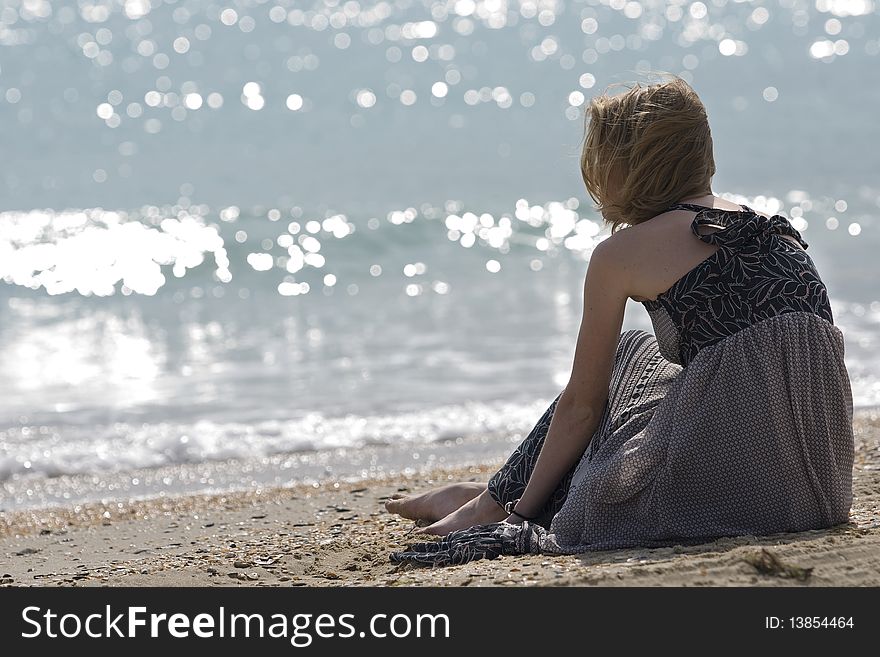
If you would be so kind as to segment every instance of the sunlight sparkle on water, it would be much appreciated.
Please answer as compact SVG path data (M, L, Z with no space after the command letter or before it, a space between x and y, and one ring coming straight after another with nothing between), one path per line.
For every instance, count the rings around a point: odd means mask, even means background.
M332 250L324 253L327 240L357 240L359 222L391 239L379 229L389 230L415 222L434 225L451 241L466 249L478 248L494 255L485 265L490 272L502 271L503 257L513 249L529 248L552 257L565 250L587 260L597 244L609 235L600 218L575 198L535 205L522 198L514 203L513 212L492 213L467 210L459 201L448 200L443 208L429 206L389 211L384 224L327 211L323 218L303 218L302 208L259 210L228 206L215 211L203 205L170 206L162 208L150 206L131 211L113 211L101 209L0 213L0 275L6 282L34 289L44 288L51 294L111 295L117 292L152 295L167 283L167 274L183 279L188 271L213 261L215 279L222 284L230 283L237 266L226 244L252 244L251 229L237 228L243 217L261 213L266 226L278 224L267 236L258 240L261 251L248 250L241 257L251 270L269 275L278 272L294 274L324 271L311 284L335 285L340 275L337 267L341 264ZM745 203L763 213L786 215L797 230L807 231L812 217L829 231L839 227L838 216L850 209L846 199L813 199L803 190L790 190L783 199L764 195L748 198L732 194L722 195L733 202ZM277 291L286 297L308 293L310 287L302 281L284 280ZM402 266L405 279L424 274L431 264L418 261ZM847 232L856 238L866 229L863 220L846 222ZM384 264L375 261L368 269L373 278L382 275ZM541 260L531 260L531 271L541 271ZM301 221L281 221L297 215ZM231 232L222 227L225 223L234 225Z
M803 51L807 59L829 63L858 49L870 56L880 54L880 39L872 39L856 21L876 12L876 0L818 0L808 9L788 0L772 8L725 0L668 3L660 0L597 0L571 5L553 0L426 0L416 19L389 2L360 3L318 0L301 9L285 1L267 8L266 3L247 0L231 6L209 1L168 8L145 0L127 0L114 3L81 3L78 8L34 0L0 11L3 46L27 45L36 33L30 31L48 25L54 38L66 40L93 66L121 75L138 86L150 113L135 103L122 106L122 91L95 102L96 114L108 129L123 129L127 123L139 123L144 134L156 135L166 131L165 121L191 122L199 108L224 109L223 98L233 91L219 88L221 80L199 80L225 39L233 38L248 63L266 82L244 79L245 71L230 72L226 82L238 82L242 105L255 112L285 106L292 111L310 111L314 105L301 90L283 89L284 77L270 74L277 55L292 74L316 71L323 63L311 45L296 46L296 32L327 33L336 50L357 51L358 58L376 57L387 80L386 95L407 108L427 101L475 107L493 101L498 109L511 108L515 97L525 109L539 100L533 89L515 89L517 79L480 80L485 83L452 92L464 68L472 81L481 78L481 63L470 54L493 57L492 47L482 36L485 32L516 31L523 57L534 63L571 71L571 82L589 90L597 83L597 61L617 51L646 52L634 70L675 69L687 81L712 57L704 52L684 52L676 61L651 59L652 42L677 42L684 47L706 41L724 57L764 57L749 50L751 35L775 23L789 25L797 37L809 40ZM380 79L364 79L362 88L343 90L363 109L376 107ZM4 85L3 96L7 104L36 103L28 94L35 81L26 78L20 83ZM432 65L431 81L403 85L408 64ZM176 34L160 34L157 30L165 11L171 11ZM810 13L824 17L822 39L807 29ZM562 27L572 16L583 41L573 40ZM577 99L559 110L571 121L581 116L571 107L583 104ZM150 77L161 69L166 82L151 90ZM335 101L331 94L315 98L318 107ZM365 126L365 117L353 113L350 125ZM27 123L34 111L27 108L16 117ZM197 120L192 130L204 129ZM463 116L449 123L464 123Z

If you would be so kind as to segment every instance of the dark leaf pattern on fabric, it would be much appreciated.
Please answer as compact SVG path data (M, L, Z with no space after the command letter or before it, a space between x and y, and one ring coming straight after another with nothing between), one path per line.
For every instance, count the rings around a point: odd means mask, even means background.
M833 323L833 318L827 292L809 255L782 236L794 237L805 250L809 246L799 232L781 215L763 216L744 204L741 212L682 203L668 208L697 211L690 228L701 241L719 246L717 251L677 281L671 288L654 299L641 302L651 314L663 309L679 331L677 363L686 366L700 350L760 321L787 312L811 312ZM701 227L717 228L715 232L705 234L700 232Z

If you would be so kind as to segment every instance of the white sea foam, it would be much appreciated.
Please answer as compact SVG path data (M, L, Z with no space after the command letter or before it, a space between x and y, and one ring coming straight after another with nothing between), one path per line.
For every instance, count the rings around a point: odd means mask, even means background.
M140 425L119 423L108 426L49 426L8 429L0 433L0 446L4 454L0 462L0 482L25 475L48 476L116 473L140 469L234 459L254 459L286 453L383 446L406 451L418 446L479 436L523 437L539 418L545 406L542 401L525 404L475 403L447 406L416 412L382 415L329 417L316 412L288 421L273 420L254 423L221 423L205 420L189 424L158 422Z

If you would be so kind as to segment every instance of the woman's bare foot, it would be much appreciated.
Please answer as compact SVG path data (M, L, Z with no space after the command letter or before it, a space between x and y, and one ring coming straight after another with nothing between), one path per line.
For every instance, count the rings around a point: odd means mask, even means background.
M442 486L419 495L403 496L398 495L386 501L385 506L389 512L400 515L405 518L416 520L438 521L487 490L487 483L464 482Z
M476 525L500 522L509 516L495 501L485 489L479 496L472 499L440 520L423 529L418 533L423 533L444 536L453 531L470 527Z

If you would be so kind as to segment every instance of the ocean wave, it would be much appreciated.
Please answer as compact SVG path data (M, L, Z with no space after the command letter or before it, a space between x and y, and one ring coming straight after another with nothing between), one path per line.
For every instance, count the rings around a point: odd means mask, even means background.
M520 436L534 425L543 410L544 403L517 404L494 402L443 406L423 411L380 415L329 417L320 413L311 413L297 419L264 421L252 424L216 422L205 420L189 424L159 422L139 425L120 423L108 426L66 427L26 427L0 431L0 482L25 476L54 477L72 475L115 473L180 464L195 464L234 459L250 459L290 453L323 451L342 448L356 449L379 446L405 448L478 436Z

